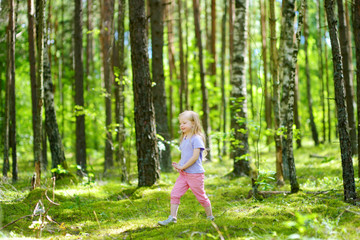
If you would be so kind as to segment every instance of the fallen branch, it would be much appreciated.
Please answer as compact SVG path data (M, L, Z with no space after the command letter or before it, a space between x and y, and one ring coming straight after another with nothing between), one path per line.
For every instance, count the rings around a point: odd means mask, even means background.
M34 215L25 215L27 216L20 217L20 218L13 221L7 224L1 228L0 229L1 230L2 230L8 226L13 224L20 220L26 218L27 217L31 217Z
M324 159L322 158L326 158L329 156L323 156L315 154L310 154L310 158L319 158Z

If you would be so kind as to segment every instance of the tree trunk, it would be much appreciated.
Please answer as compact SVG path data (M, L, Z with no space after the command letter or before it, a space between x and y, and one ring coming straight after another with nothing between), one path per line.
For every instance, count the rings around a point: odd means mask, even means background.
M197 46L199 51L199 55L200 77L201 81L202 103L202 109L203 113L202 120L202 124L205 132L207 145L209 150L208 153L207 158L210 162L212 160L211 153L211 145L212 147L210 132L211 132L209 115L208 94L208 92L205 83L205 73L203 61L203 53L200 24L200 13L199 0L193 0L194 19L195 25L195 31Z
M210 53L212 60L209 67L210 69L210 74L211 76L215 76L216 74L216 64L217 60L216 53L216 0L211 0L211 36Z
M65 157L64 149L58 126L56 115L54 100L54 87L53 82L51 76L51 71L48 54L46 50L47 45L45 41L44 64L44 96L45 118L45 123L46 133L48 137L50 145L51 154L52 160L52 168L58 168L59 165L66 169L68 168Z
M282 162L282 145L281 138L280 134L278 134L280 126L281 121L280 116L280 86L278 68L278 54L276 46L277 39L276 36L276 17L275 13L274 0L270 0L270 16L269 20L271 39L270 43L271 51L270 57L271 67L271 73L273 85L273 98L274 114L274 118L275 132L274 137L276 149L276 177L278 185L284 185L283 169Z
M125 126L124 122L125 116L125 102L124 89L125 85L124 83L125 63L124 33L125 6L125 0L119 0L118 3L118 39L115 43L114 52L115 81L115 107L116 129L117 127L116 135L116 139L118 146L116 149L116 161L120 162L121 168L121 182L128 182L128 172L126 164L125 152L124 148L125 136Z
M268 74L267 57L267 53L266 22L266 3L264 0L260 0L261 18L261 30L262 50L263 72L264 80L263 87L264 85L264 90L265 110L266 129L271 129L272 122L271 115L271 97L269 93L268 86ZM267 144L270 144L270 139L268 136L267 140Z
M249 84L250 106L251 114L253 119L255 119L255 108L254 104L253 87L252 67L252 57L251 38L251 30L250 32L251 23L250 25L251 19L251 15L249 10L247 14L248 14L247 28L248 40L247 44L248 50L248 66Z
M85 78L86 80L86 84L85 88L88 92L90 89L90 80L92 76L93 68L93 31L93 25L92 21L93 15L93 0L87 0L87 23L86 46L86 74Z
M167 6L166 11L167 19L168 43L168 47L169 69L169 74L170 82L173 82L174 77L176 80L176 71L175 60L175 56L174 51L175 53L173 42L174 44L173 23L173 0L170 0L170 1ZM173 88L172 84L170 84L169 91L169 100L170 98L169 107L169 127L170 137L172 140L174 136L173 131L172 118L173 120Z
M179 62L180 60L180 94L179 92L180 98L180 112L183 112L184 110L184 105L185 85L185 77L184 58L183 44L182 29L182 17L181 13L182 9L181 2L182 4L182 0L178 0L178 21L179 41L180 57ZM158 15L158 11L156 11L157 16ZM151 1L153 0L149 0Z
M37 104L37 109L35 117L35 129L34 136L35 154L34 158L35 162L35 172L36 174L34 187L40 187L42 154L41 150L42 134L42 114L43 108L42 110L43 102L43 76L44 70L43 66L44 62L44 20L45 0L36 0L36 21L37 55L37 76L36 83L37 81L36 88Z
M224 0L224 10L222 19L222 23L221 44L221 100L222 103L221 106L222 118L220 115L220 120L223 121L223 137L222 156L225 156L226 154L227 149L226 144L227 121L227 106L225 88L225 63L226 43L226 28L227 8L227 0ZM221 157L220 160L222 159Z
M82 28L83 23L82 18L82 0L75 0L75 10L74 19L75 27L74 31L75 57L75 99L76 133L76 164L82 168L78 170L78 174L81 175L86 172L86 139L85 132L84 93L84 85L83 87L84 79L83 63Z
M231 155L230 155L234 162L234 168L233 172L235 176L250 175L250 158L248 140L247 115L247 98L245 64L246 41L247 42L246 36L248 1L246 0L235 0L234 41L234 49L233 70L231 97L231 105L230 109L231 113L231 129L233 129L232 135L233 141L231 141Z
M42 130L42 147L41 145L42 151L42 160L41 165L42 171L47 171L48 166L47 149L47 136L45 127L43 127ZM45 120L43 120L42 125L43 126L45 126ZM45 77L45 70L44 68L44 79ZM44 64L46 64L45 62L45 58L44 60ZM46 42L45 40L44 43ZM45 78L44 81L45 83ZM45 86L43 87L45 88ZM45 91L45 89L43 90ZM45 52L45 49L44 50ZM45 69L45 66L44 67Z
M326 84L327 102L327 112L328 130L328 142L331 143L331 133L332 127L331 118L330 97L330 85L328 65L328 55L327 44L324 44L325 58L325 72Z
M167 111L165 87L165 82L163 62L163 47L164 43L163 38L163 10L164 8L162 0L150 0L150 6L152 10L151 19L152 47L152 73L153 80L156 84L152 89L153 93L155 113L156 123L156 132L165 139L160 141L164 144L165 149L160 149L159 154L160 166L162 171L167 172L172 171L172 167L170 147L170 138L169 133Z
M185 44L186 48L185 53L185 67L184 65L185 71L185 107L186 109L190 109L189 106L189 84L188 71L189 67L188 60L189 47L188 38L189 33L188 26L189 13L187 3L189 2L186 0L184 0L185 18Z
M294 105L294 100L295 78L295 70L297 63L297 58L299 47L301 35L301 29L303 22L303 17L305 10L305 0L301 0L301 5L299 9L298 28L296 34L296 38L294 42L293 42L291 63L288 62L289 58L286 55L284 62L285 66L289 66L289 93L288 104L287 121L288 119L287 126L287 136L286 140L287 146L287 155L289 167L289 173L291 188L291 192L295 193L299 191L299 185L297 181L295 162L294 158L293 149L293 132L292 128L294 121L293 117L294 109L293 111ZM292 7L291 9L285 10L290 16ZM290 42L286 43L291 46ZM287 14L286 17L289 19ZM291 64L291 66L288 65Z
M356 72L357 92L357 115L359 120L360 118L360 0L355 0L354 3L352 11L353 11L353 27L355 43L356 61ZM360 158L358 158L358 176L360 179ZM360 138L360 125L358 125L358 141ZM360 153L360 145L358 142L358 153Z
M232 70L233 58L234 40L234 6L234 0L229 0L229 81L231 84L233 75Z
M344 197L346 202L354 202L356 199L356 193L354 177L354 172L352 159L351 144L350 138L349 134L347 130L348 122L346 109L345 96L345 91L343 83L342 56L341 57L340 46L337 30L337 23L334 12L334 0L325 0L325 5L327 16L328 27L329 31L332 49L334 78L335 99L337 108L338 120L338 124L340 140L341 155L342 161L343 175Z
M346 109L347 109L349 129L351 143L352 155L357 154L357 144L356 127L356 123L354 115L354 102L353 81L352 76L350 73L350 68L352 61L349 57L349 51L350 53L348 35L347 31L347 27L350 27L345 25L345 16L343 6L343 0L337 0L338 13L339 23L339 37L341 49L342 60L344 80L346 95L345 93L346 99Z
M318 131L317 130L314 118L312 103L311 85L310 70L309 65L308 48L308 44L309 30L307 14L307 4L305 4L305 9L304 30L304 36L305 42L304 42L305 62L306 82L307 95L308 109L310 121L310 125L313 141L314 139L315 146L319 145Z
M145 5L144 0L129 0L130 24L131 54L133 78L133 88L134 96L135 118L136 142L138 162L138 186L152 186L159 178L159 168L158 153L156 137L155 120L153 102L153 98L151 88L151 84L148 55L148 51L146 29Z
M322 43L322 39L321 18L321 11L320 0L317 0L316 3L317 3L317 7L318 13L316 18L317 26L317 39L316 39L318 54L318 61L319 79L321 83L321 101L323 117L322 116L323 134L323 141L325 144L326 138L326 133L325 114L326 116L325 107L325 91L323 75L324 75L323 56Z
M109 168L113 166L113 155L112 124L112 105L111 96L112 70L111 66L112 66L111 60L113 32L113 26L114 0L101 0L101 37L100 35L102 53L103 57L103 72L106 94L105 99L106 121L106 130L105 151L104 172L106 172Z
M299 133L296 139L297 147L298 149L302 147L301 134L301 127L300 120L298 103L299 101L299 90L298 86L299 80L299 66L297 63L296 67L294 93L294 121L297 131L299 131Z

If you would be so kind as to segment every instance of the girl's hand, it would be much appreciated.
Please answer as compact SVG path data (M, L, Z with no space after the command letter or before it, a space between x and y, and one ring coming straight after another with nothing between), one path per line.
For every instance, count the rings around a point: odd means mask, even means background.
M173 162L172 165L176 170L180 172L181 171L184 169L178 164L179 163Z

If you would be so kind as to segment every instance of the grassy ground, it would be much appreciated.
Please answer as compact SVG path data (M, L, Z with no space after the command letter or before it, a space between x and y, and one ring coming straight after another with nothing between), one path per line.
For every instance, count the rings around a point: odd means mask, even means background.
M59 181L53 193L50 176L44 176L42 188L29 192L31 171L27 172L23 169L32 170L31 166L21 166L21 180L13 186L2 179L0 186L1 209L0 207L1 227L23 216L32 214L40 199L45 206L46 227L39 231L39 217L26 217L0 231L0 237L13 238L38 237L54 239L217 239L230 239L360 239L360 208L343 202L343 195L341 163L338 143L316 147L306 146L299 150L295 150L295 157L298 179L302 192L289 195L283 194L275 195L259 200L246 198L251 187L249 178L228 179L224 176L232 170L232 162L228 160L221 163L216 161L205 164L206 174L206 190L211 201L216 219L214 223L207 221L203 209L189 190L182 199L178 216L178 223L170 226L160 227L156 222L166 219L169 214L169 197L177 173L162 174L158 184L147 188L136 188L136 178L129 184L121 184L115 170L106 177L101 176L101 165L94 165L95 181L85 179L76 184L72 181ZM260 190L290 190L289 184L279 189L275 186L274 175L274 154L262 152L259 159L260 173ZM326 155L326 159L310 158L309 154ZM45 197L45 189L49 198L60 205L54 205ZM356 179L358 195L360 188L359 179ZM357 166L355 162L355 172L357 177Z

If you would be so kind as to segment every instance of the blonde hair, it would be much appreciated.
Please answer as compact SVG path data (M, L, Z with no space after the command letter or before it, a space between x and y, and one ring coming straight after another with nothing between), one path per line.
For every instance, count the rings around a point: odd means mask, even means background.
M187 110L179 114L179 118L178 116L179 121L184 118L192 122L193 124L193 128L192 126L190 134L187 135L187 138L192 139L190 138L194 135L199 135L203 141L205 146L206 146L206 144L206 140L202 125L198 114L196 112ZM180 139L179 143L181 144L185 136L183 132L181 130L180 133ZM205 160L205 156L207 155L206 147L203 152L203 157Z

